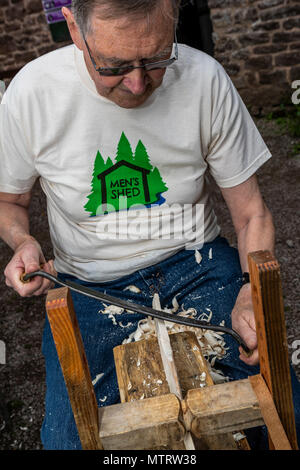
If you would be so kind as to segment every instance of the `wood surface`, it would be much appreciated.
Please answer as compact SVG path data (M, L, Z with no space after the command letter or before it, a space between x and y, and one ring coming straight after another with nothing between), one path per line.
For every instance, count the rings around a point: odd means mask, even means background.
M154 317L155 328L161 357L166 380L168 384L170 393L174 394L180 399L182 399L182 393L176 368L173 353L169 336L166 325L164 321ZM157 310L161 310L161 306L158 294L155 292L153 299L152 305L153 309Z
M291 446L281 422L279 417L271 394L261 374L249 377L250 382L255 393L257 397L262 415L264 420L265 425L267 426L270 438L273 444L274 450L292 450Z
M295 422L289 361L288 354L288 350L280 273L280 267L275 257L269 251L259 251L248 254L248 259L252 292L252 298L255 315L260 363L260 371L272 395L277 411L290 443L293 449L298 449Z
M173 350L171 344L170 339L165 322L162 320L154 318L156 333L162 361L166 378L169 388L170 392L176 395L178 399L182 400L183 396L175 363L174 358ZM186 450L195 450L195 446L191 435L189 431L184 434L183 441L183 445ZM161 310L161 306L159 296L156 292L153 297L152 307L157 310Z
M99 436L98 408L94 391L92 381L76 316L74 311L72 299L68 287L49 290L46 301L46 310L67 389L75 420L83 450L96 450L103 449Z
M159 397L170 392L164 371L157 338L153 338L114 347L114 355L119 389L122 403L149 398L153 396ZM183 398L190 389L212 386L213 382L196 336L194 332L187 331L180 333L174 333L169 335L176 368ZM194 440L196 449L218 449L222 450L227 449L249 448L246 439L237 445L231 433L214 435L206 435ZM189 412L182 401L183 414L181 419L189 431ZM175 442L169 449L185 449L183 442ZM167 449L163 446L154 449ZM203 382L203 371L206 375Z
M185 401L190 413L191 427L192 433L199 437L206 435L212 435L233 432L239 429L246 429L264 424L258 400L248 379L234 381L216 385L201 389L189 390Z
M180 444L183 440L186 433L185 429L179 418L181 411L180 401L173 393L161 396L104 407L99 408L100 436L102 442L105 450L140 450L158 448L162 447L166 448L170 448L175 445L180 448Z

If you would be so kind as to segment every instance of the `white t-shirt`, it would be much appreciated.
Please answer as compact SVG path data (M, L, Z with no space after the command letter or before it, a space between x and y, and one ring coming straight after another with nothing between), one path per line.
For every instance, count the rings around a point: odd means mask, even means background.
M20 71L10 84L0 107L0 191L18 194L28 192L38 177L46 195L51 239L53 244L56 270L74 275L83 280L103 282L113 280L161 261L183 248L189 248L214 239L220 231L209 197L209 189L205 172L209 171L219 186L225 188L236 186L249 178L271 155L227 74L219 63L204 53L184 45L179 45L179 60L167 69L163 83L142 106L131 109L122 108L98 94L88 72L81 52L73 45L47 54L31 62Z

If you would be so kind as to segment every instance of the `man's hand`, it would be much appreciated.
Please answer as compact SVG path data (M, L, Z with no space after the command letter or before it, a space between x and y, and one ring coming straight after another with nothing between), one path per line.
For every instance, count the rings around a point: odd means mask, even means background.
M41 269L41 264L43 270L53 275L56 275L52 260L46 262L41 248L38 242L33 237L29 237L24 242L20 244L15 251L14 255L4 271L6 285L11 287L23 297L38 296L47 293L49 289L53 287L53 283L46 279L37 276L27 283L22 283L21 278L22 274L26 273L30 273Z
M242 349L240 346L240 359L248 365L256 365L259 361L257 345L257 340L255 320L251 296L251 288L250 284L246 284L241 289L231 314L232 320L232 328L242 337L246 344L252 352L252 356L248 357L244 354Z

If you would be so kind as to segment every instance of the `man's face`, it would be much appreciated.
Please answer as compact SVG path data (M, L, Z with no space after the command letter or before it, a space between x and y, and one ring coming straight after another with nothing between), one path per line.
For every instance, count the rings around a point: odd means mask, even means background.
M91 23L91 32L86 38L92 56L96 63L97 67L112 67L128 65L134 65L166 59L171 56L174 33L174 25L171 14L171 6L167 0L165 8L170 7L170 17L163 15L159 8L148 17L137 20L131 18L102 20L100 11L99 17L94 14ZM83 51L87 68L99 94L112 101L123 108L133 108L142 105L153 92L157 88L161 85L166 69L147 71L143 69L135 69L123 76L111 77L100 76L93 65L85 45Z

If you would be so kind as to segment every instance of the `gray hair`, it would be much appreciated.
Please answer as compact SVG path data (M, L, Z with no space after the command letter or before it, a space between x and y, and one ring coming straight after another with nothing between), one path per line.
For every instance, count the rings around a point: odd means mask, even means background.
M136 17L142 17L151 13L162 3L162 0L73 0L72 5L72 9L76 22L79 27L81 32L85 35L92 31L90 23L91 15L96 8L101 8L101 18L106 19L117 19L124 15ZM173 8L173 21L177 23L179 12L179 7L182 0L170 0Z

